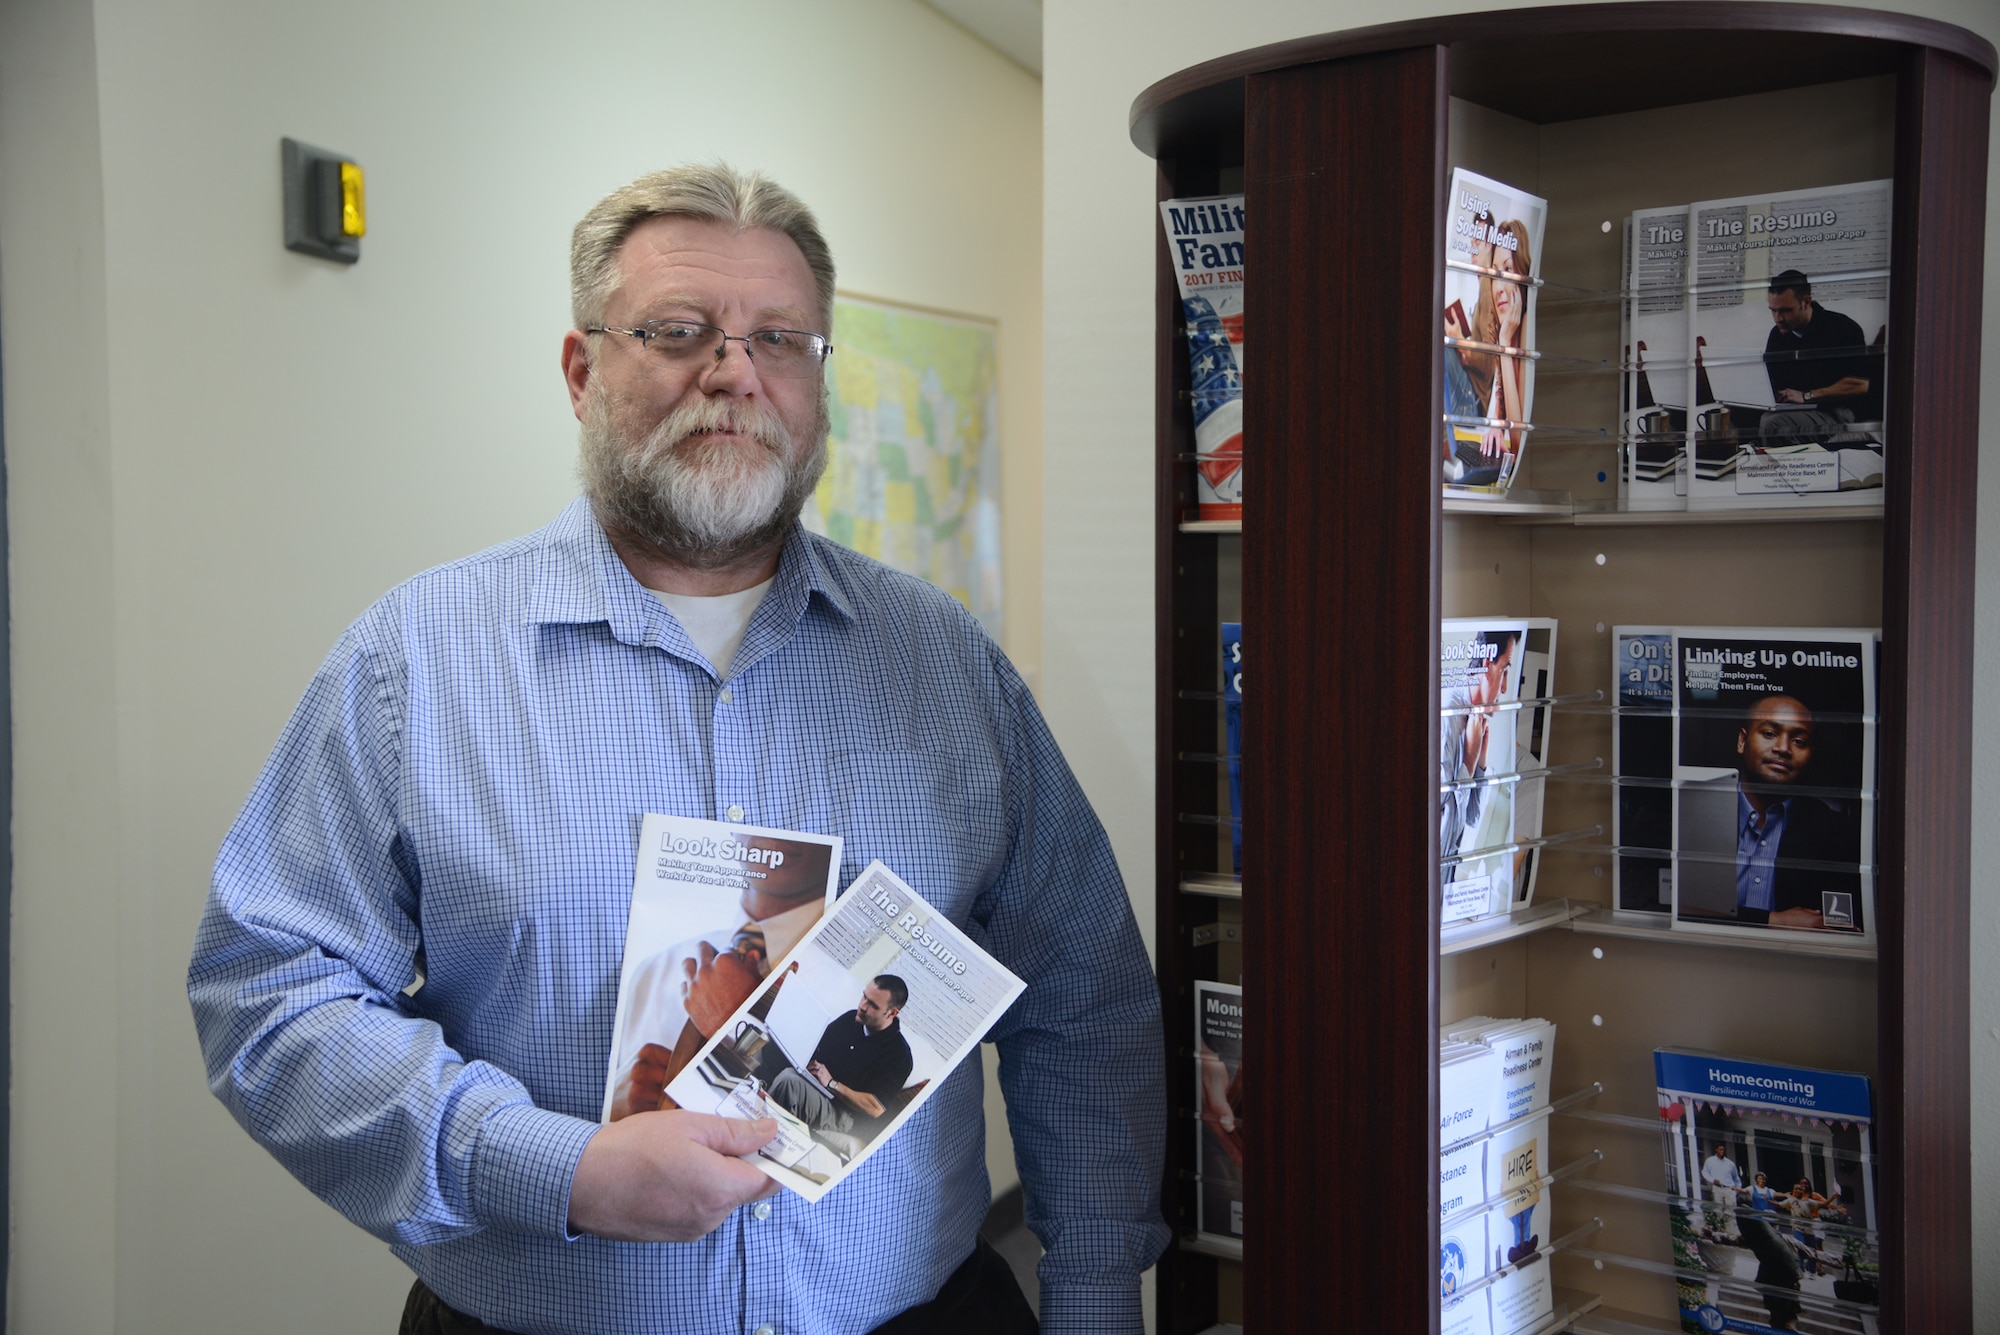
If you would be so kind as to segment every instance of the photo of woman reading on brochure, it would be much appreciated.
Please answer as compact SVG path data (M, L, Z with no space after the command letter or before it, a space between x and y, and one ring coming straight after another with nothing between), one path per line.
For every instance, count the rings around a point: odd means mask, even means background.
M1453 301L1443 314L1446 337L1484 346L1456 346L1447 353L1445 364L1446 410L1455 423L1446 433L1445 481L1461 487L1493 487L1510 480L1519 458L1522 432L1495 422L1520 423L1528 420L1527 359L1509 352L1525 352L1528 290L1524 280L1532 276L1533 254L1528 225L1516 218L1496 224L1475 220L1483 234L1471 244L1471 262L1480 268L1476 306L1469 318L1465 314L1462 299ZM1478 426L1461 419L1479 419Z

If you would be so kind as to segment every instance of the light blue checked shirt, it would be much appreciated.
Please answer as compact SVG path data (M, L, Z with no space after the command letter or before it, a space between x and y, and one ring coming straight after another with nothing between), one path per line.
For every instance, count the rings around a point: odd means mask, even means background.
M1165 1118L1158 994L1107 840L1018 675L974 620L932 587L796 528L723 683L668 611L627 573L582 500L546 529L404 583L350 626L313 680L222 847L188 985L213 1089L247 1130L315 1193L381 1239L452 1307L514 1332L861 1333L931 1296L969 1252L988 1203L979 1063L965 1062L890 1142L816 1206L786 1192L692 1244L637 1245L567 1234L569 1182L602 1103L640 816L653 811L844 835L843 885L878 856L1029 983L1025 995L993 1028L1031 1223L1049 1251L1040 1268L1045 1331L1140 1331L1137 1279L1167 1241L1157 1202Z

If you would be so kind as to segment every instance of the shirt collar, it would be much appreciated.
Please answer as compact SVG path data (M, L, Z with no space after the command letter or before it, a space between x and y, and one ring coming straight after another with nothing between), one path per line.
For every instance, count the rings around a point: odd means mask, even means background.
M1748 802L1747 795L1738 787L1739 833L1747 827L1757 829L1760 833L1767 832L1772 821L1782 819L1788 809L1788 797L1768 797L1762 815Z
M617 640L632 646L652 645L693 657L693 647L663 604L649 594L622 563L585 497L578 497L544 530L535 582L522 614L526 625L606 623ZM736 660L739 671L787 639L816 593L830 609L851 622L856 619L851 603L827 567L818 545L822 543L795 521L788 535L772 586L751 621Z
M824 900L815 899L760 921L756 925L764 934L766 945L766 969L782 961L808 930L823 914L827 906Z

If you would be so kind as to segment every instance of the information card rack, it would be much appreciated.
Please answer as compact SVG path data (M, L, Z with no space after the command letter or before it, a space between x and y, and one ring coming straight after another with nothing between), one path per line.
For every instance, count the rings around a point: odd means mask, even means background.
M1994 49L1965 30L1907 16L1806 4L1619 3L1470 14L1324 35L1225 56L1161 81L1134 102L1131 136L1158 164L1158 196L1245 195L1244 517L1240 526L1193 523L1193 450L1181 310L1163 238L1157 263L1159 954L1175 1100L1166 1207L1185 1240L1162 1264L1159 1329L1177 1335L1238 1323L1253 1333L1330 1328L1365 1310L1371 1329L1434 1331L1439 1320L1436 1054L1439 1023L1469 1013L1545 1016L1559 1025L1555 1091L1604 1090L1552 1122L1560 1254L1544 1258L1570 1304L1554 1325L1579 1330L1676 1328L1650 1065L1655 1045L1786 1049L1802 1061L1864 1071L1876 1084L1883 1331L1970 1332L1968 897L1972 585L1983 210ZM1546 850L1534 920L1439 948L1436 660L1443 615L1558 617L1562 692L1609 686L1609 624L1878 624L1882 631L1875 951L1706 940L1612 914L1608 849ZM1791 513L1770 524L1622 510L1617 500L1619 228L1634 208L1873 178L1894 180L1886 476L1881 510ZM1557 283L1582 293L1566 351L1610 370L1564 391L1545 367L1536 418L1578 425L1574 446L1538 445L1507 505L1441 501L1439 373L1445 181L1460 164L1549 198L1544 346L1555 344ZM1192 983L1241 977L1244 1238L1237 1248L1192 1237L1200 1126ZM1241 621L1246 663L1240 815L1230 805L1217 650L1221 623ZM1610 828L1612 783L1550 783L1546 829ZM1609 760L1609 707L1558 715L1553 761ZM1779 579L1785 597L1742 604L1746 569ZM1241 818L1243 872L1231 866L1230 821Z

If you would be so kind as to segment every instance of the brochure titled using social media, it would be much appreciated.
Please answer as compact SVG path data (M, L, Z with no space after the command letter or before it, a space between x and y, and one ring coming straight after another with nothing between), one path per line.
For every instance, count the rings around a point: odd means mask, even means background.
M872 862L794 949L788 962L771 973L670 1082L665 1093L678 1108L748 1120L770 1117L779 1125L773 1141L744 1159L809 1201L818 1201L883 1146L973 1050L989 1028L1025 989L1025 983L976 944L881 862Z

